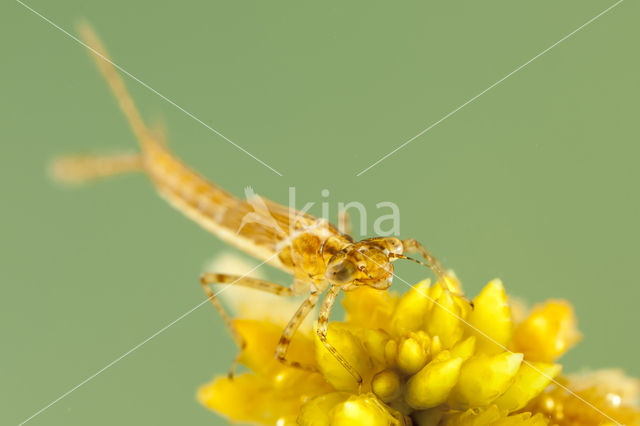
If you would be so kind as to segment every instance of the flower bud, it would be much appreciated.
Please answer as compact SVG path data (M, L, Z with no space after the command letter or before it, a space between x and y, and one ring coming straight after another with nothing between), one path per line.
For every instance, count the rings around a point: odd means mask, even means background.
M401 339L398 346L397 365L404 373L409 375L417 372L426 364L428 355L422 342L419 342L417 338L411 337Z
M505 392L514 380L522 361L524 355L505 352L494 356L480 355L470 358L462 367L459 380L451 395L450 403L453 407L463 409L471 407L480 407L488 405Z
M388 369L378 373L373 377L372 384L372 390L382 401L389 402L398 398L401 394L401 383L400 378L395 371Z
M471 333L477 337L477 351L486 353L491 355L503 352L506 346L509 342L513 333L513 324L511 318L511 312L503 286L500 280L497 279L490 282L474 300L474 309L469 316L469 324L472 326Z
M417 373L411 377L407 384L407 390L405 394L405 400L412 408L419 409L425 409L434 407L445 402L449 396L452 389L458 380L462 363L462 358L457 357L441 361L435 360L429 363Z

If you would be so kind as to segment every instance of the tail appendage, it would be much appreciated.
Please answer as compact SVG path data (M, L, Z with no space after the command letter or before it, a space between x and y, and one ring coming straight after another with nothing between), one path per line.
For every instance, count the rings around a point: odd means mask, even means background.
M163 150L164 135L159 131L150 131L145 124L114 65L102 44L95 33L88 24L80 24L78 30L81 38L85 44L92 52L92 56L114 95L138 141L141 149L141 154L123 154L107 156L85 155L72 156L55 159L52 164L50 170L52 176L55 180L65 183L80 183L133 171L148 171L148 157Z
M108 84L137 139L141 150L140 154L127 154L107 156L75 156L63 158L55 161L51 169L53 177L59 181L76 183L132 171L143 171L151 180L162 197L188 217L223 240L260 259L265 260L277 267L283 267L275 256L277 244L282 240L282 235L274 233L272 229L254 223L241 227L243 217L253 210L251 205L235 197L207 180L184 164L166 148L163 132L155 130L151 131L145 124L116 68L120 68L110 59L95 33L87 24L79 26L80 36Z
M65 157L54 160L51 165L50 172L51 176L58 182L71 184L82 183L106 177L122 174L128 172L143 171L143 162L140 154L119 154L121 155L105 156L82 155Z

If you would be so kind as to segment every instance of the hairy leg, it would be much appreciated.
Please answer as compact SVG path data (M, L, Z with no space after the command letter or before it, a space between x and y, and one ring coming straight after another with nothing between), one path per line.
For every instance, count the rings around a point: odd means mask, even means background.
M361 375L356 370L328 341L326 337L327 333L330 314L336 298L340 290L340 287L334 285L330 287L325 296L320 309L317 328L317 333L320 340L325 347L355 379L360 387L363 380Z
M245 348L245 342L233 324L232 318L226 311L220 302L217 297L217 293L212 290L211 285L216 284L237 285L267 292L276 295L291 296L295 295L289 287L267 281L249 277L244 277L235 275L214 273L204 273L200 279L202 287L206 295L218 312L231 333L234 340L241 350ZM229 375L233 376L237 362L237 358L233 363Z
M278 360L285 365L312 371L316 370L314 366L303 365L297 362L286 359L287 352L294 334L300 326L308 314L316 305L319 299L319 292L312 292L304 301L290 320L285 328L276 348L275 355Z
M435 274L437 278L442 284L446 286L446 279L448 275L446 271L440 262L420 243L414 239L408 239L402 241L403 247L405 253L418 253L424 258L427 265Z
M421 243L414 239L408 239L402 241L405 252L412 252L421 254L429 268L436 274L438 281L444 290L451 294L467 300L473 309L473 302L465 297L465 295L450 291L447 279L450 276L442 265Z

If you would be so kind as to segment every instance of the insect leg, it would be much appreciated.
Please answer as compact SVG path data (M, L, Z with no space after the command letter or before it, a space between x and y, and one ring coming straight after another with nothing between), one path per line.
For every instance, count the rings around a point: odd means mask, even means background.
M444 290L448 292L452 295L460 297L467 300L473 309L473 302L465 297L464 295L451 291L447 283L447 279L449 275L439 261L420 243L414 239L408 239L402 241L405 253L406 252L420 253L431 270L436 274L438 281Z
M402 241L403 247L405 253L417 253L421 254L425 261L428 267L434 272L437 277L438 281L444 284L448 275L446 271L440 262L420 243L414 239L408 239Z
M320 309L317 328L317 334L320 340L325 347L355 379L360 387L363 381L362 377L356 370L328 341L326 336L328 329L329 317L336 298L340 290L340 287L334 285L330 287L325 296Z
M312 366L303 365L295 361L287 360L286 355L292 339L295 333L308 314L316 305L319 299L319 292L312 292L304 301L290 320L285 328L276 348L275 352L275 356L279 361L285 365L312 371L316 371L316 367Z
M277 295L294 296L293 291L288 287L267 281L249 277L244 277L235 275L214 273L205 273L201 275L200 282L205 293L222 318L225 324L230 331L235 342L241 350L246 346L244 340L233 324L231 316L227 313L214 292L211 287L212 284L218 284L237 285L267 292ZM233 376L237 362L237 357L233 362L229 376Z
M351 222L349 214L346 210L340 210L338 213L338 228L340 232L347 235L351 235Z

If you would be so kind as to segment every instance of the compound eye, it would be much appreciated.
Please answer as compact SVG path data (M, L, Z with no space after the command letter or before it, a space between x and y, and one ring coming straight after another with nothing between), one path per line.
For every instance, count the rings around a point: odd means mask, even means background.
M329 266L326 271L326 278L331 282L340 284L344 284L353 281L355 277L356 267L351 261L344 260L340 262Z

